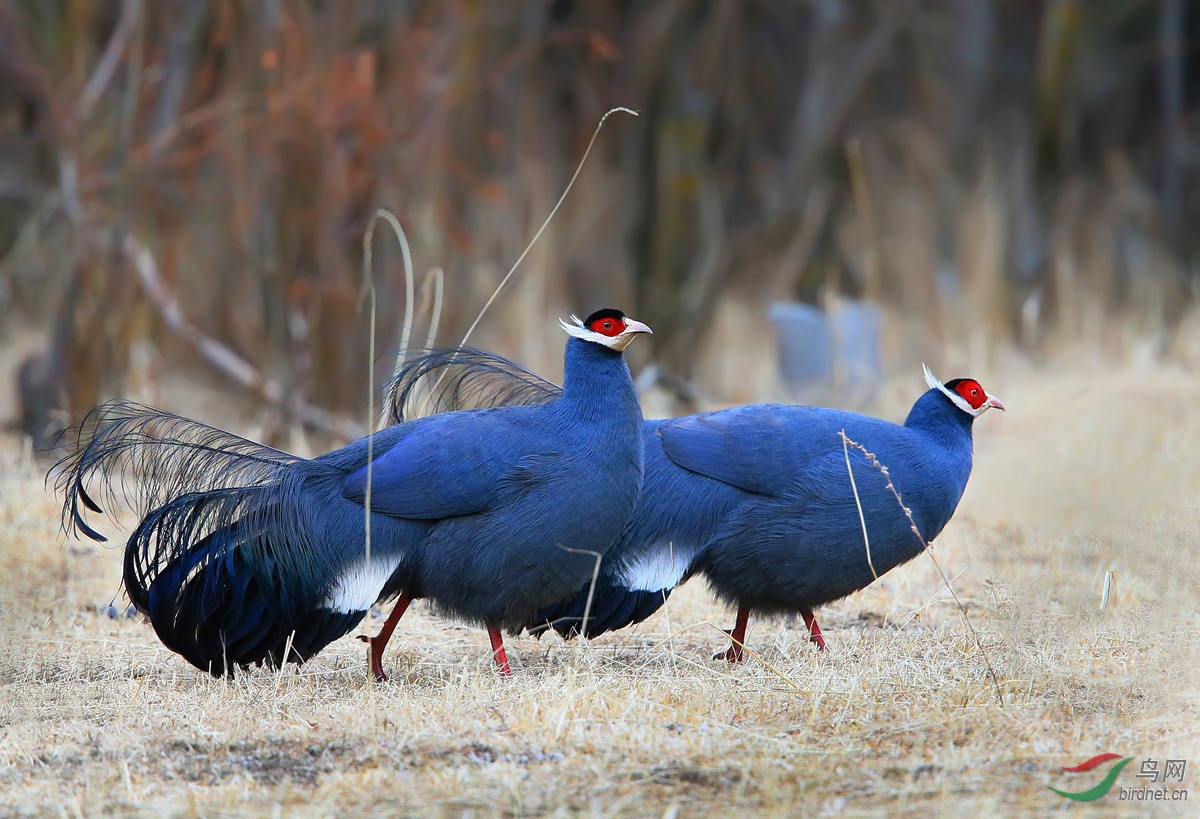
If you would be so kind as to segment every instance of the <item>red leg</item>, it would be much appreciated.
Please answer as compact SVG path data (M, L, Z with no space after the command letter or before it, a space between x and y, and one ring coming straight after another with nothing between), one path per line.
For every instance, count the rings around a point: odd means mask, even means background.
M810 632L810 639L822 652L826 648L824 640L819 626L811 609L801 607L800 611L807 627Z
M736 617L735 626L732 630L727 631L731 638L731 644L729 649L715 656L716 660L724 659L731 663L741 662L744 658L743 649L750 608L743 606L739 606Z
M388 679L383 670L381 659L385 648L398 622L406 611L413 598L407 593L402 593L377 636L369 638L365 636L359 636L361 640L368 643L368 658L373 679L383 682Z
M497 666L500 673L504 676L511 676L511 671L503 643L501 631L498 627L491 625L487 626L493 652L493 658Z

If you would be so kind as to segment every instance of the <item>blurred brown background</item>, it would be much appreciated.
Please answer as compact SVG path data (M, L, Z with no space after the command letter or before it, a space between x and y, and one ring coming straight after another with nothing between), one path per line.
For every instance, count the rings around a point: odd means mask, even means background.
M779 393L771 302L794 301L830 310L862 300L882 306L882 371L914 379L922 359L952 375L988 375L1006 355L1033 362L1083 351L1118 360L1133 351L1191 361L1197 213L1200 4L1181 0L937 0L637 2L617 0L322 2L318 0L0 0L0 346L10 350L13 422L36 439L110 395L130 395L220 422L223 412L259 419L262 437L284 445L297 428L331 444L361 430L366 399L367 319L358 309L363 231L377 206L392 209L408 231L418 280L416 339L423 340L433 298L431 267L446 271L439 343L455 343L556 202L604 111L623 104L641 115L611 117L567 202L471 340L553 378L559 370L562 338L552 318L612 304L651 324L657 334L630 354L636 375L652 365L670 404L746 401ZM405 308L401 256L389 232L376 231L380 379L389 370Z

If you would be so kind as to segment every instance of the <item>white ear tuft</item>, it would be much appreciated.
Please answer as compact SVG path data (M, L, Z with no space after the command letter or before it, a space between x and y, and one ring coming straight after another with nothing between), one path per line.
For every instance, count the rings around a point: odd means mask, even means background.
M581 324L576 316L572 315L571 317L575 323L568 323L560 318L559 321L560 326L569 336L577 338L589 338L593 334L585 328Z
M933 389L937 389L946 393L946 389L944 386L934 375L927 365L923 364L924 377L929 388Z
M976 417L982 412L982 408L978 410L972 407L964 398L948 388L936 378L927 365L923 365L924 377L930 389L934 389L939 391L949 398L954 405L971 416Z

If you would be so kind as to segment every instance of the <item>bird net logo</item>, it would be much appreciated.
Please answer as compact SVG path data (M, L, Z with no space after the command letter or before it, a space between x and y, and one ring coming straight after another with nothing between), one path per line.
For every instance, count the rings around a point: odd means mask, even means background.
M1117 793L1120 801L1187 801L1189 792L1186 788L1169 786L1170 781L1182 784L1186 772L1187 760L1146 758L1142 760L1137 778L1144 780L1140 786L1122 786ZM1112 789L1120 773L1135 758L1113 753L1101 753L1075 766L1062 766L1064 773L1075 774L1090 772L1114 760L1119 760L1110 767L1098 783L1088 789L1076 791L1060 789L1047 784L1047 788L1059 795L1071 800L1083 802L1095 801L1107 795Z

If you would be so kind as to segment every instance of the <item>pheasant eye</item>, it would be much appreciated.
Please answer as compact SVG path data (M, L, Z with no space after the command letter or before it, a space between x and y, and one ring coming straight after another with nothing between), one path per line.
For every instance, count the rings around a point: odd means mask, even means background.
M956 386L956 392L974 409L979 409L984 403L986 399L986 394L982 388L977 382L970 380L964 380Z
M595 320L590 326L591 330L610 337L618 335L624 328L623 324L616 319L611 317L607 317Z

